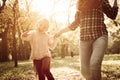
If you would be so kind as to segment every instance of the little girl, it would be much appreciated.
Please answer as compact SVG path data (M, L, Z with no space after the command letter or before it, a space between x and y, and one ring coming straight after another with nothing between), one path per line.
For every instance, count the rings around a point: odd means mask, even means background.
M57 40L56 39L49 36L46 32L47 31L49 27L49 23L48 20L44 19L43 19L39 21L38 22L37 29L25 32L22 34L22 40L29 41L31 46L31 55L30 57L33 61L34 66L36 71L38 75L39 80L45 80L45 76L46 76L48 80L54 80L54 78L51 72L50 73L50 68L51 54L49 50L50 49L52 49L53 50L57 44Z

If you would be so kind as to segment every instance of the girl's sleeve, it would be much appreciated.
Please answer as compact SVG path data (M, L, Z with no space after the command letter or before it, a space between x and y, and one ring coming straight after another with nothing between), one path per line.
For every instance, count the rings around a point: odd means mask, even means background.
M54 37L50 37L48 41L49 48L52 50L56 47L58 40L53 38Z
M108 0L104 0L102 3L102 8L103 12L107 15L106 16L114 20L116 17L118 13L118 7L117 6L113 6L113 7L109 4Z
M27 36L24 36L24 33L21 34L21 39L24 41L30 41L32 37L32 33L34 32L30 31L27 33Z

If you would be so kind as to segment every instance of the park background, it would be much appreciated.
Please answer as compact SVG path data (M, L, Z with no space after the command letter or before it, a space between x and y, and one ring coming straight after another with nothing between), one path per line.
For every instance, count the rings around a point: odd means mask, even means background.
M43 18L47 18L48 19L50 23L50 27L48 33L49 34L53 36L56 32L70 24L74 19L74 15L76 10L76 0L0 0L0 80L33 80L36 78L35 75L33 68L32 61L29 60L30 52L31 48L28 42L23 42L21 39L21 34L25 31L33 29L35 29L36 25L36 21ZM80 70L79 47L79 28L74 31L73 31L66 33L60 37L57 45L55 49L51 51L52 55L52 58L51 69L56 79L57 80L79 80L80 75L79 68ZM120 28L120 9L119 10L116 20L111 20L105 16L105 23L107 26L109 37L108 47L106 51L103 63L102 70L103 80L120 80ZM114 0L109 0L110 4L112 5ZM118 2L119 8L120 6L120 0L118 0Z

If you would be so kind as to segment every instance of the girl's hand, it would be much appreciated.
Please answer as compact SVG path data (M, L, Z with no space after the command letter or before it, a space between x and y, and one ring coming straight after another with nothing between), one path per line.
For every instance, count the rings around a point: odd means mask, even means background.
M64 28L54 35L54 38L58 38L59 37L64 33L72 30L68 27L66 27Z
M30 31L27 31L22 34L23 37L27 37L29 35L28 32Z

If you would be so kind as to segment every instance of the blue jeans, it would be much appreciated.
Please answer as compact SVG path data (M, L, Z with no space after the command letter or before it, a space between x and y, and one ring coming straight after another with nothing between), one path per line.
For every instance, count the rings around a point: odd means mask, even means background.
M81 58L80 56L81 60L81 72L83 76L86 80L101 80L101 66L105 51L107 47L108 41L108 36L106 35L104 35L95 40L84 41L80 41L80 54Z

